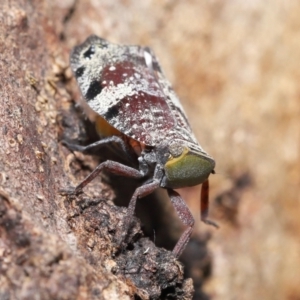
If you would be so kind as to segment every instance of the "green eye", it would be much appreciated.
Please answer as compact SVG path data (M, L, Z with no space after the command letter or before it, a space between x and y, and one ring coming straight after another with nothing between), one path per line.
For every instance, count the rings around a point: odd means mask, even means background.
M171 158L166 162L165 167L165 172L167 180L166 185L171 188L177 188L189 186L193 186L201 183L205 181L213 170L215 166L214 160L204 154L200 152L195 152L186 147L184 147L183 151L180 156Z

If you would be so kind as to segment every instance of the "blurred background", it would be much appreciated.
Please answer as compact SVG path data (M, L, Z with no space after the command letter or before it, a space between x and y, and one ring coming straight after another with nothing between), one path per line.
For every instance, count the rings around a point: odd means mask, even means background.
M221 226L216 230L199 223L199 186L179 191L190 207L196 220L195 236L208 241L210 268L202 289L206 295L196 291L195 299L229 300L272 299L300 300L300 97L300 2L296 0L278 0L268 1L248 0L207 0L203 1L149 0L140 1L126 0L79 0L75 1L54 1L51 5L53 14L63 14L70 12L63 25L57 24L57 29L70 48L84 40L89 34L96 34L115 43L148 45L154 50L167 77L172 83L184 107L194 131L202 147L216 159L216 175L211 175L211 218ZM192 271L194 277L200 276L201 268Z

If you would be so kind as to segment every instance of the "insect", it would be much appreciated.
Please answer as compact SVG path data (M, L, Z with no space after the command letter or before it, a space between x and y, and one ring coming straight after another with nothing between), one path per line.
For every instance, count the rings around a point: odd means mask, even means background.
M101 137L99 141L87 146L83 146L65 143L70 149L84 152L89 150L114 144L118 146L118 150L127 160L129 164L123 164L110 160L104 161L71 192L78 193L103 170L122 176L144 179L143 183L135 191L130 201L124 223L124 232L118 239L121 245L125 238L135 209L137 199L141 198L151 193L159 187L167 189L170 199L180 219L187 227L172 251L176 257L180 256L190 238L194 224L194 220L190 211L181 196L173 189L197 185L202 183L201 198L201 219L206 223L216 225L207 219L208 211L208 178L210 174L214 173L215 161L202 149L194 136L182 107L170 84L164 76L157 60L149 47L116 45L94 35L72 50L70 61L72 70L76 78L82 94L88 106L97 115L96 122L96 129Z

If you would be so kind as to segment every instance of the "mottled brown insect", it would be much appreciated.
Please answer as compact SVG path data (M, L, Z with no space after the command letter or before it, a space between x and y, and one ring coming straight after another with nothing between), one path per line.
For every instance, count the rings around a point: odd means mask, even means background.
M208 176L214 172L215 162L201 147L193 134L182 107L170 84L164 76L157 60L151 50L146 47L116 45L96 36L91 36L82 44L74 48L71 54L71 66L76 78L83 96L89 107L97 114L96 127L101 140L85 147L66 143L70 149L82 151L103 147L113 143L118 145L120 151L128 161L128 165L109 160L102 163L82 182L74 189L73 193L79 192L104 169L118 175L145 179L142 185L136 189L130 201L125 222L124 234L119 239L121 245L127 233L134 212L137 199L149 194L159 187L167 189L171 201L178 215L187 228L182 235L173 250L174 256L180 256L190 238L194 224L194 220L184 201L174 189L197 185L202 183L201 200L201 219L206 223L216 225L207 219L208 209Z

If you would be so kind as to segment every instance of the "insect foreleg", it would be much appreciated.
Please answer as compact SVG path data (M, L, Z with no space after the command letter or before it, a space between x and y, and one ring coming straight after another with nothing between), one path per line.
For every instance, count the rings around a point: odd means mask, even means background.
M207 180L202 183L201 192L201 221L209 225L211 225L217 228L219 228L219 226L214 222L208 219L209 205L209 181Z
M194 219L189 209L184 201L178 193L173 190L169 189L168 188L168 192L171 202L173 205L177 214L184 225L188 226L188 227L181 236L174 248L173 250L173 254L177 257L179 257L186 246L190 238L194 225Z

